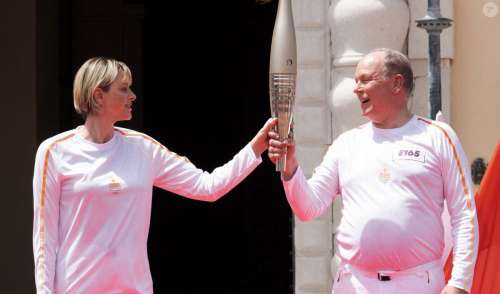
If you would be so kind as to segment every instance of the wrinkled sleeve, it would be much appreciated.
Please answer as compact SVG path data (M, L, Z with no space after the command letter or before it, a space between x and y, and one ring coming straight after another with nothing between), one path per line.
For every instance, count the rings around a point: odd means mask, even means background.
M54 293L54 286L56 255L58 244L59 201L60 195L60 184L54 158L51 152L50 147L47 143L43 143L38 149L35 161L33 184L34 207L33 230L33 249L35 268L35 278L37 293L42 294Z
M448 282L448 285L467 290L469 293L472 285L474 270L478 249L479 234L476 210L473 194L473 187L470 172L469 164L458 138L453 130L447 124L440 124L445 135L441 144L442 148L442 171L444 187L444 194L450 215L453 243L453 268L451 278Z
M163 146L160 146L153 158L156 174L154 185L161 188L188 198L211 202L215 201L227 193L247 177L262 161L261 157L256 157L251 145L248 144L228 162L221 166L216 168L210 173L198 168L187 159L172 152Z
M299 166L293 177L289 181L282 180L287 199L295 215L300 219L304 221L310 220L321 215L331 204L335 197L340 192L339 183L339 174L338 170L339 160L339 156L341 152L341 145L340 140L336 140L329 148L320 165L315 169L311 178L307 180L301 168Z

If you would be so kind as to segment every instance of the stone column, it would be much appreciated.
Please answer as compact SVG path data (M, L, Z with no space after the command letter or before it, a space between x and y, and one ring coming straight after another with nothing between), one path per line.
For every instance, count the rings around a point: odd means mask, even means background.
M329 23L331 31L332 52L332 65L331 75L332 85L329 97L329 103L333 116L333 138L337 137L340 133L357 126L366 121L361 115L359 103L353 92L354 86L353 79L355 68L361 57L373 49L380 47L392 48L406 53L406 41L409 23L409 8L404 0L360 0L356 1L342 0L335 0L329 10Z
M295 124L295 138L297 146L297 157L300 164L307 177L311 176L314 168L319 164L331 141L331 113L328 108L329 68L329 33L327 21L327 15L329 0L292 0L297 43L298 63L298 71L294 120ZM330 260L332 255L331 224L331 213L327 212L323 216L308 222L302 222L296 218L294 227L295 289L295 294L331 294L331 287Z

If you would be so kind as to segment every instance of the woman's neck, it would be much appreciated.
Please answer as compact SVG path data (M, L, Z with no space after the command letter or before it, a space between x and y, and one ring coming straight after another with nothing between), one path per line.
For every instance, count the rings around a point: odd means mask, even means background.
M109 141L113 136L114 129L113 125L115 124L106 121L98 117L94 116L88 116L85 121L84 127L82 130L82 136L86 139L92 142L101 144Z

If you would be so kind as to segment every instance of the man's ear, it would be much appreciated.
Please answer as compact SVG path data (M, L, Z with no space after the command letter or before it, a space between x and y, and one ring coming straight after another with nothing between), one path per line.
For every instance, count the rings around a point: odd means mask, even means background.
M403 90L404 84L404 78L401 74L397 74L393 76L393 90L396 94Z

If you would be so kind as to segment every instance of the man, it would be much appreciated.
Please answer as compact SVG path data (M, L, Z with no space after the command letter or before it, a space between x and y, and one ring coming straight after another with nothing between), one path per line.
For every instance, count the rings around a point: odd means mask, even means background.
M471 287L477 250L478 236L477 221L468 164L457 136L448 125L416 116L407 107L413 88L413 75L409 61L402 53L388 49L377 49L367 55L359 62L355 74L356 85L354 91L359 100L362 113L370 122L342 134L335 140L311 178L306 180L297 162L293 142L280 142L275 132L269 132L269 157L274 162L286 153L287 164L282 176L287 199L294 213L302 220L309 220L322 214L339 194L343 202L342 217L336 235L336 253L341 261L334 283L333 293L417 293L421 294L432 293L468 293ZM441 260L444 243L441 216L445 200L450 210L454 245L453 270L451 279L445 287Z

